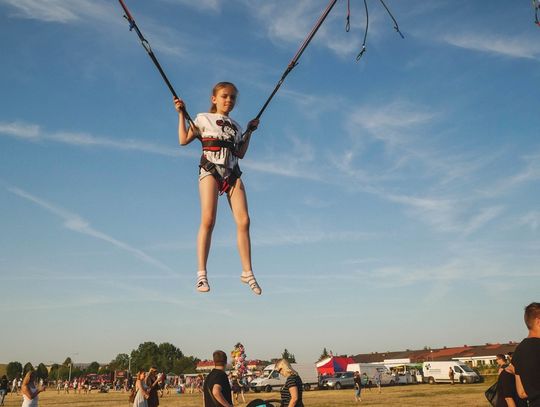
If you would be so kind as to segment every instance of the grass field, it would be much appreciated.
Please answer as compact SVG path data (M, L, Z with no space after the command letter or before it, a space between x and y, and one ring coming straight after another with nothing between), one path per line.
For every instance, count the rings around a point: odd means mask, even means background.
M342 390L310 391L304 393L304 405L322 407L359 405L364 406L411 406L428 407L480 406L484 407L489 406L483 394L491 383L482 383L469 385L429 385L425 384L404 386L384 387L380 395L376 389L369 390L364 389L362 393L362 402L357 404L354 401L353 390ZM106 394L92 393L88 395L80 394L58 394L55 390L41 393L39 397L39 406L78 407L88 406L107 407L128 407L127 393L111 392ZM185 394L179 395L171 393L160 399L160 407L202 407L202 396L198 394ZM279 395L276 391L272 393L246 393L246 402L256 398L271 399L279 399ZM7 394L5 406L10 407L21 406L21 396ZM246 405L240 402L239 406Z

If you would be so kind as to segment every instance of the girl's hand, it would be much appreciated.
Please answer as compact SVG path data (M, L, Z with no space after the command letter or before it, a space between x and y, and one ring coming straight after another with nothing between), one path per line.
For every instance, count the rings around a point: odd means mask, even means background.
M175 97L173 97L173 101L175 106L176 111L179 113L183 113L185 106L184 102L180 99Z
M252 119L248 124L248 130L251 131L255 131L258 127L259 123L259 119Z

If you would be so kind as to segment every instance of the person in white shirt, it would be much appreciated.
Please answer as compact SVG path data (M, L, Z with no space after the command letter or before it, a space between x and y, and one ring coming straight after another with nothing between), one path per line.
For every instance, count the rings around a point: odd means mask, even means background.
M229 82L220 82L213 87L210 112L198 114L193 124L187 130L185 120L185 104L181 99L174 98L175 107L179 115L178 133L180 145L186 145L199 138L203 145L199 177L199 187L201 207L201 221L197 241L198 270L196 288L200 292L208 292L210 288L207 277L207 262L216 215L219 194L226 193L237 228L237 243L242 265L241 281L247 284L255 294L260 295L262 291L253 273L251 260L250 223L245 186L240 178L241 172L238 166L238 159L243 158L248 148L251 134L259 124L258 118L249 122L247 132L243 135L240 125L228 116L235 106L238 92L236 86Z

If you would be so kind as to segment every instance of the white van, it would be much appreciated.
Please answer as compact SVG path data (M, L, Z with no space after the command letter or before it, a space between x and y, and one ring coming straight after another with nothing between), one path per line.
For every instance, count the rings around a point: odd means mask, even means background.
M254 379L250 382L250 389L255 392L265 391L270 392L274 389L282 387L285 384L286 378L273 369L276 365L272 364L264 367L262 376ZM290 365L297 372L301 379L303 384L304 390L309 390L314 386L318 386L318 373L314 364L302 364L294 363Z
M357 363L347 364L347 371L352 372L360 371L360 375L366 374L368 378L368 385L375 385L377 382L377 377L378 375L381 385L392 385L396 384L394 374L383 364Z
M427 382L431 384L438 383L450 383L449 370L452 369L454 373L454 381L464 384L465 383L475 383L480 381L480 378L473 369L463 362L453 361L429 361L423 363L422 368L424 378L424 382Z

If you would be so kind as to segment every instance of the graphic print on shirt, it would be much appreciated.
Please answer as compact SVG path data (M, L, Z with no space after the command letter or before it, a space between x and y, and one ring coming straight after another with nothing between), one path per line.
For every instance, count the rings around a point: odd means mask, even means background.
M238 132L238 131L237 127L233 123L228 120L217 119L216 123L217 126L221 127L222 132L226 135L228 140L229 138L233 143L236 139L236 136Z

